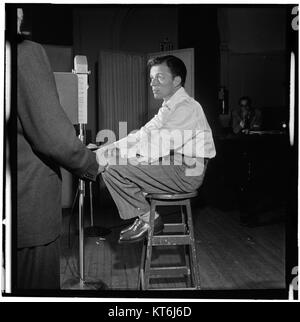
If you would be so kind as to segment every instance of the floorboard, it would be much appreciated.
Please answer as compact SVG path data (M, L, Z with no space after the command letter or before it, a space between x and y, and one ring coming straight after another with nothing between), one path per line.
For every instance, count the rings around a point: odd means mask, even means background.
M197 207L192 210L196 243L197 257L202 289L207 290L242 290L265 289L276 289L285 287L285 237L284 214L283 210L262 214L261 218L281 218L281 220L270 220L256 227L245 227L240 225L238 211L224 211L210 207ZM95 225L112 229L108 236L85 237L85 280L102 280L110 290L137 290L142 243L125 245L118 245L119 231L128 223L121 220L118 215L116 209L109 207L101 207L101 210L95 211L94 218ZM64 226L61 241L61 284L63 289L69 288L68 281L78 278L78 250L77 215L71 216L69 210L65 208L63 219ZM165 249L155 249L153 253L153 265L167 264L172 265L183 263L183 256L179 247ZM184 278L152 279L152 287L184 287L186 284ZM176 210L169 208L163 214L164 221L177 221L176 217L180 218ZM84 226L89 226L89 219L87 218ZM69 224L71 228L69 233Z

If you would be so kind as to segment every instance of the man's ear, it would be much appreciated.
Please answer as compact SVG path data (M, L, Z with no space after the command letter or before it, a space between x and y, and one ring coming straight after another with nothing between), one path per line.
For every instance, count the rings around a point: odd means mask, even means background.
M175 76L173 82L174 86L176 87L180 85L181 83L181 77L179 76Z

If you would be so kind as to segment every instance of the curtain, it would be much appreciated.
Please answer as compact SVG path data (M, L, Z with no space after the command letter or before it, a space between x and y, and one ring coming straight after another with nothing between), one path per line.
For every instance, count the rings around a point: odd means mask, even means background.
M104 129L108 129L114 131L117 141L119 138L119 122L127 122L127 135L131 131L140 128L147 120L146 91L146 65L144 56L118 52L101 51L99 56L98 99L98 128L97 132Z

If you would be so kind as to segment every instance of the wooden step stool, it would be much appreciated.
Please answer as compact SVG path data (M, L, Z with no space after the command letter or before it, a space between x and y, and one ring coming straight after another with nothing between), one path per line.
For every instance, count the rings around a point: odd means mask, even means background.
M189 193L169 194L147 194L147 198L150 202L150 228L148 232L148 236L145 240L142 251L140 271L140 276L139 284L142 290L154 289L149 287L150 285L150 279L153 277L168 277L184 275L187 277L187 288L180 288L185 290L190 289L200 289L200 283L198 271L198 265L196 255L196 251L193 226L190 199L197 196L197 191ZM185 254L185 266L163 267L151 267L152 253L152 247L159 246L179 246L177 245L183 246ZM182 219L181 223L165 223L163 234L159 235L153 235L155 212L157 206L173 206L175 205L180 206ZM169 288L173 290L178 290L179 288Z

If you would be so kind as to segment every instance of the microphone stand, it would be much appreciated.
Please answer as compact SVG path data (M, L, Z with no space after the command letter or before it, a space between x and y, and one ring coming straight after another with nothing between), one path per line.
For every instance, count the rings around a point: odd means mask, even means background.
M85 232L87 236L92 237L105 237L105 236L110 234L111 232L112 231L108 228L100 226L95 226L94 224L93 197L93 182L90 181L89 184L89 188L90 214L90 226L85 228ZM87 146L87 148L91 149L92 150L96 150L97 148Z
M86 281L85 269L84 260L85 256L84 251L84 238L85 234L84 221L84 217L85 185L85 181L79 178L79 184L78 188L79 194L79 218L78 216L79 234L79 282L76 278L75 280L72 279L64 283L64 288L67 289L94 290L103 290L108 289L107 285L103 281L99 280L92 280ZM75 56L74 62L75 70L72 71L78 75L78 111L79 133L79 138L83 144L85 144L86 132L85 125L87 122L87 91L88 87L87 80L87 75L90 73L87 68L87 63L86 56ZM91 189L91 182L90 185L90 198L92 194ZM93 215L91 207L91 220ZM92 206L92 199L90 199L90 203ZM93 226L93 220L92 223Z
M104 237L110 234L111 232L111 230L105 227L99 226L95 226L94 224L93 213L94 215L93 208L93 191L92 187L93 183L91 182L89 182L89 191L90 211L90 220L91 226L87 227L84 229L86 236L93 237Z

